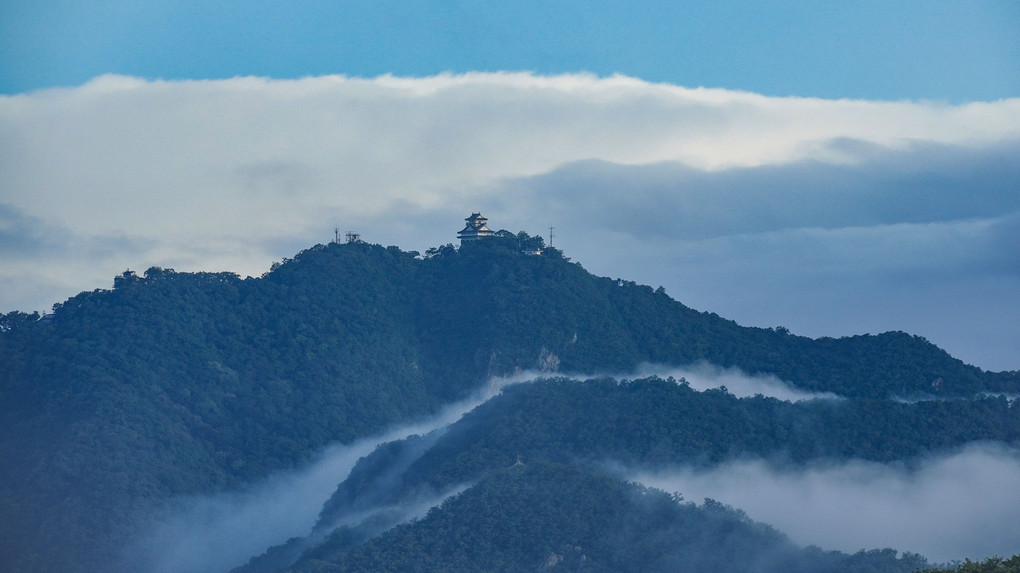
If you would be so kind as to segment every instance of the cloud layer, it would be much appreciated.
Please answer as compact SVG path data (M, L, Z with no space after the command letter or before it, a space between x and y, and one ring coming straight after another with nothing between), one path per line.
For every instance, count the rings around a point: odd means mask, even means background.
M704 472L685 469L637 474L631 478L653 487L679 492L691 502L709 497L744 510L753 519L769 523L801 544L852 552L865 548L887 547L919 553L936 562L1014 555L1020 545L1020 533L1014 525L1020 520L1020 453L999 446L978 444L948 455L924 460L915 468L858 461L814 465L802 470L777 467L761 461L735 461Z
M81 290L107 287L124 268L168 267L259 275L274 261L332 237L333 226L359 231L365 240L419 250L453 241L463 216L482 209L494 227L543 233L555 225L554 243L593 272L661 286L684 303L749 324L787 326L797 334L838 335L899 329L921 334L965 359L989 368L1019 368L1020 260L1016 246L1020 227L1020 167L1020 99L952 106L935 103L774 98L748 93L648 83L628 77L538 76L522 73L481 73L420 78L328 76L280 81L260 78L167 82L106 75L79 87L0 97L0 259L0 310L41 310Z

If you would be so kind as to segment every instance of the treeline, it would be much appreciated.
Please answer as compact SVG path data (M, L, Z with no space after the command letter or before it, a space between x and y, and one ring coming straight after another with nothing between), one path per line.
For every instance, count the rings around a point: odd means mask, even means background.
M540 257L520 256L510 245L484 241L467 244L458 251L429 259L427 267L436 278L424 301L424 315L440 339L457 343L451 349L475 358L473 374L510 372L515 368L543 368L556 363L561 370L574 372L629 371L641 363L687 364L702 360L724 367L737 367L749 374L770 373L809 391L829 391L846 396L885 398L892 396L962 396L984 391L1008 392L1020 389L1020 372L993 374L963 363L922 338L899 332L838 338L813 339L792 335L785 329L746 328L707 312L695 311L674 300L661 290L619 279L593 277L577 264L569 264L561 255Z
M1005 559L998 557L991 557L979 562L973 562L968 559L965 562L954 567L925 569L919 573L1020 573L1020 554Z

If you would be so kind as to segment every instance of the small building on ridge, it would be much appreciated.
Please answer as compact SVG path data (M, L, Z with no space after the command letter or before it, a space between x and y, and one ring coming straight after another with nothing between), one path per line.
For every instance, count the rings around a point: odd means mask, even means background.
M467 223L464 229L458 232L458 237L462 242L472 240L478 240L486 237L490 237L495 233L486 226L487 219L479 213L474 213L465 219Z

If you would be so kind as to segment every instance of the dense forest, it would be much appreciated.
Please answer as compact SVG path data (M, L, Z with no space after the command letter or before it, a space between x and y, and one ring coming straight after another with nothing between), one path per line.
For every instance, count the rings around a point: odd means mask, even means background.
M708 465L736 457L757 457L795 464L822 458L854 458L879 461L906 460L930 451L947 449L976 441L996 441L1020 445L1020 409L1003 398L950 401L928 401L911 404L863 399L840 401L818 400L794 403L763 397L737 398L721 390L698 392L675 380L647 379L620 383L614 380L573 381L560 379L511 386L435 436L415 437L385 445L361 460L325 507L323 519L338 506L346 511L364 509L365 504L393 503L425 486L439 491L513 464L517 458L551 460L564 463L609 460L633 466L656 467L668 464ZM399 489L384 499L377 476L391 471L388 459L405 462L400 479L387 482ZM414 450L414 459L400 454Z
M304 573L342 571L584 571L614 573L696 572L827 573L908 573L927 564L921 556L880 550L852 555L798 547L769 526L751 521L742 512L708 499L701 505L683 501L680 496L627 483L579 466L543 462L513 466L496 472L429 512L424 518L394 528L363 543L356 528L339 528L314 550L306 553L289 571Z
M765 398L737 399L723 391L697 392L673 380L648 380L626 384L596 379L582 384L558 380L512 388L436 437L400 479L436 488L488 478L521 455L531 462L578 464L597 456L617 456L621 461L713 463L739 453L789 458L792 463L825 455L895 461L976 440L1017 442L1017 408L1004 399L976 395L1020 392L1020 372L989 373L963 363L923 339L900 332L813 340L778 329L746 328L710 313L692 310L659 290L618 279L594 277L554 248L534 257L523 250L543 246L539 237L501 232L490 240L436 248L422 254L362 243L317 245L277 264L260 278L242 278L231 273L189 273L153 267L140 276L125 272L110 290L87 291L59 304L46 316L13 312L0 317L0 526L0 561L19 571L107 571L138 521L166 500L185 495L228 491L279 471L300 467L326 446L377 434L395 423L420 418L470 394L492 376L528 370L587 373L628 372L643 363L682 365L699 361L777 376L803 390L831 392L847 398L838 405L781 402ZM342 494L370 475L362 465L331 501L331 508L343 506ZM891 401L890 397L927 398L910 404ZM549 472L581 471L549 465ZM403 489L384 493L398 499Z
M362 522L360 529L376 532L394 524L388 520L391 508L491 478L533 460L613 472L622 467L659 467L670 464L709 465L726 459L758 457L793 465L819 459L913 460L921 454L976 441L992 440L1020 444L1020 410L1003 398L906 403L872 399L818 400L793 403L763 397L737 398L721 390L696 392L681 381L652 378L634 381L553 379L512 386L443 430L383 445L361 460L323 508L318 527L307 540L296 540L252 564L244 573L279 570L266 567L267 562L281 567L304 551L308 562L337 544L329 539L317 548L315 540L341 523ZM657 570L669 571L730 570L723 566L695 564L686 569L675 564L649 568L647 563L624 569L617 562L604 570ZM898 562L895 552L872 553L869 567L882 560L881 570L896 571L906 561L914 568L927 564L916 558ZM596 511L595 497L569 505L579 512ZM804 570L829 570L830 565L810 558ZM841 556L833 570L854 571ZM541 487L558 492L560 484L552 480ZM468 570L488 570L488 565L476 561ZM799 570L786 561L774 570ZM775 548L755 545L755 551L769 553ZM614 553L610 558L630 561L632 557ZM640 533L655 538L662 532L647 530ZM354 533L345 530L342 538L349 541ZM460 567L445 563L437 569ZM756 570L773 570L760 564Z
M996 556L990 557L982 561L974 562L968 559L963 563L955 567L945 568L937 568L926 569L921 573L1020 573L1020 553L1007 559Z

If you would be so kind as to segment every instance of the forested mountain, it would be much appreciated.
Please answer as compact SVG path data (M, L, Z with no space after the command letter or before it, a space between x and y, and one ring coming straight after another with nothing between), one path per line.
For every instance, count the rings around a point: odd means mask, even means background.
M958 566L944 569L926 569L921 573L1020 573L1020 553L1004 560L1002 557L994 556L978 562L967 560Z
M426 415L474 390L490 376L531 369L579 373L626 372L645 362L679 365L701 360L751 373L770 373L806 390L832 392L850 399L844 408L790 404L767 399L738 400L723 392L699 393L667 380L624 385L595 381L582 385L561 381L510 389L463 425L453 427L407 470L406 484L433 482L431 487L481 479L525 454L531 462L573 463L608 454L624 460L716 461L739 452L787 456L793 461L827 454L889 460L976 440L1017 441L1016 409L1000 398L897 404L889 396L971 397L982 392L1018 392L1020 373L988 373L962 363L923 339L900 333L809 340L778 329L746 328L712 314L692 310L658 290L617 279L595 277L551 248L539 257L523 254L520 246L541 243L538 238L501 232L491 239L415 253L361 243L318 245L276 265L262 277L243 279L231 273L186 273L157 268L117 278L115 289L85 292L59 305L45 318L14 312L0 318L0 561L19 571L107 571L140 516L175 496L227 491L277 471L300 466L327 445L376 434L395 423Z
M821 459L912 460L921 454L977 441L992 440L1020 444L1020 409L1003 398L905 403L873 399L817 400L792 403L759 396L739 399L721 390L697 392L681 381L653 378L633 381L552 379L512 386L443 430L383 445L359 462L323 508L317 528L306 540L296 540L251 563L242 573L276 571L303 553L301 572L327 554L345 566L335 570L377 570L350 564L337 538L348 543L393 525L392 509L500 475L531 460L564 464L590 472L613 472L622 467L660 467L671 464L706 466L728 459L758 457L790 465ZM672 571L743 570L758 557L737 560L727 567L714 563L663 561L654 566L636 559L633 567L624 567L615 560L632 561L633 556L623 545L605 555L602 565L586 564L594 570ZM757 564L753 570L853 571L847 555L830 554L831 562L800 554L803 563ZM911 571L924 561L880 551L871 554L862 571ZM405 551L409 545L423 552L433 543L386 535L370 545L383 553ZM775 540L747 540L746 552L773 555ZM599 511L597 495L567 506L582 514ZM625 533L608 526L605 535L662 536L654 527ZM343 523L362 523L352 530L343 529L321 544L318 539ZM436 570L461 570L459 563L439 560ZM701 553L672 539L672 551ZM474 561L465 570L489 570L485 561ZM350 563L359 564L366 549L354 549ZM557 479L540 487L559 492ZM402 530L415 539L434 534ZM472 503L473 496L461 496L458 507ZM433 528L429 519L410 528ZM683 511L698 514L697 508L687 506ZM462 510L485 514L481 507ZM589 542L605 549L603 542Z
M653 378L626 382L611 380L544 380L510 387L435 436L415 437L385 445L359 463L324 508L322 519L328 522L338 519L330 513L360 511L382 504L392 504L425 488L439 492L515 463L517 459L543 459L565 463L609 460L631 466L655 467L673 463L708 465L736 457L764 457L795 464L821 458L853 458L878 461L908 460L922 453L985 440L1020 443L1020 410L1003 398L951 401L932 401L909 404L857 398L842 402L820 400L792 403L764 397L737 398L721 390L698 392L677 381ZM416 451L398 480L388 480L392 492L380 488L378 475L389 471L393 460L406 460L405 450Z
M611 573L756 572L765 573L909 573L926 564L922 557L910 554L899 556L893 551L861 552L855 555L799 548L769 526L753 522L740 512L708 499L701 507L672 495L601 475L582 466L541 463L516 465L496 472L449 500L420 520L397 527L362 544L357 528L340 528L313 551L309 552L289 570L304 573L335 571L583 571Z

